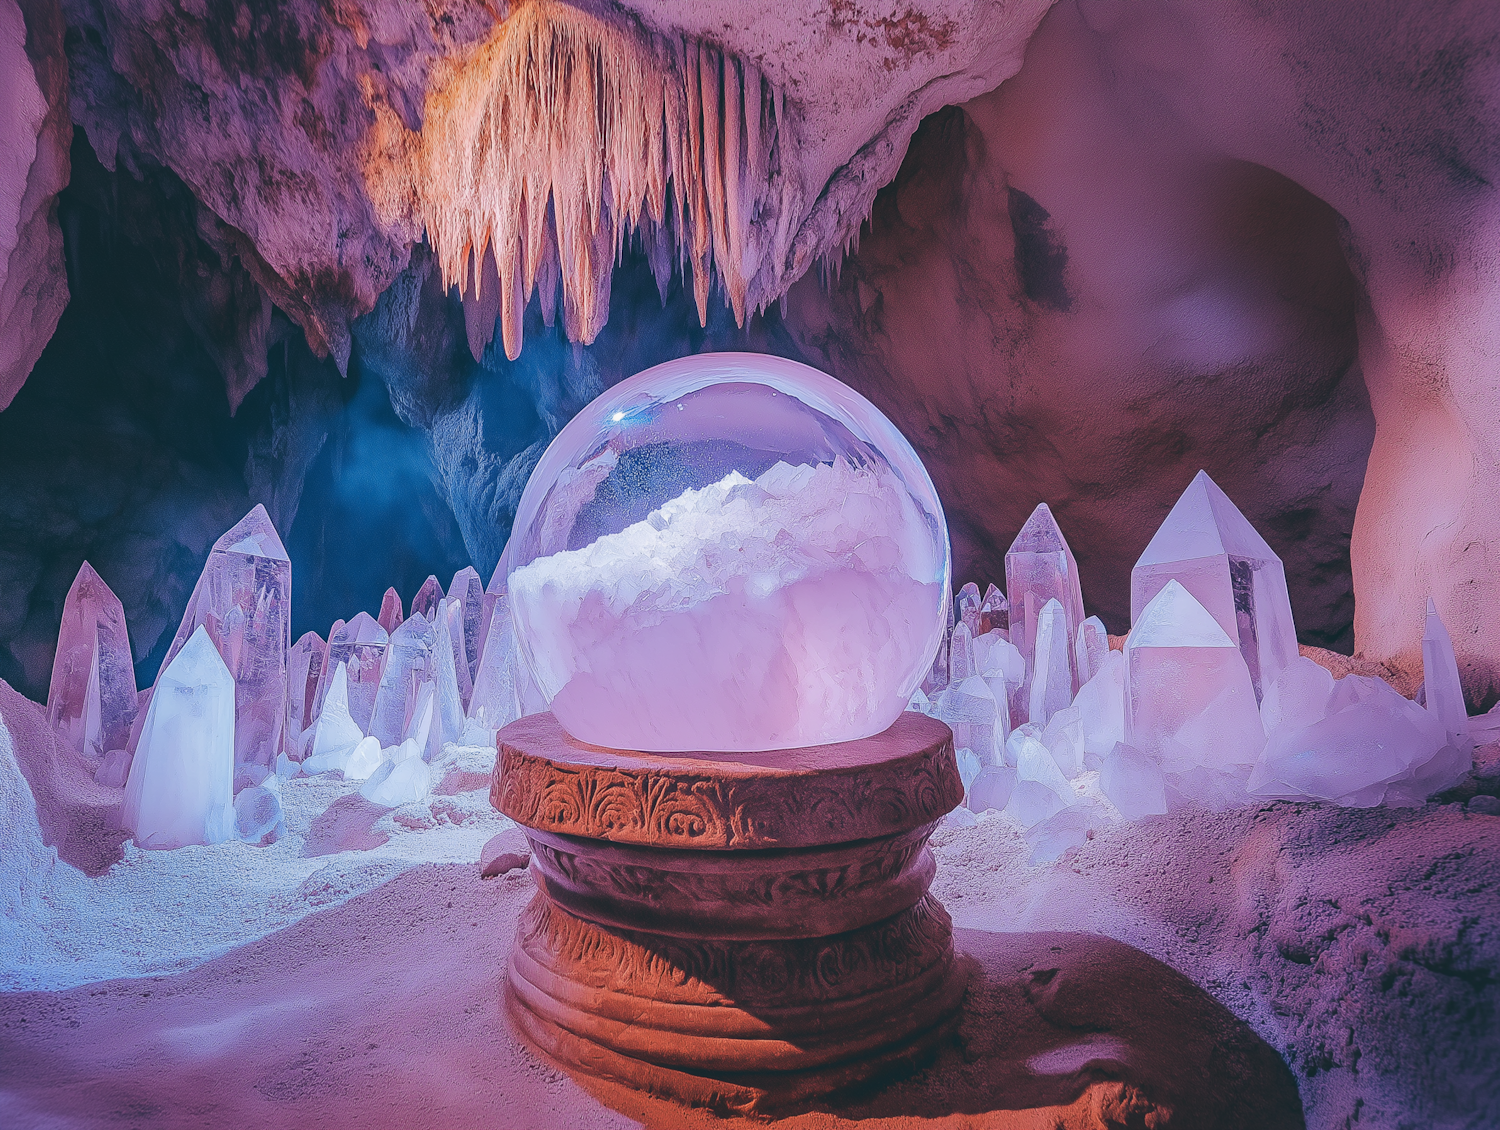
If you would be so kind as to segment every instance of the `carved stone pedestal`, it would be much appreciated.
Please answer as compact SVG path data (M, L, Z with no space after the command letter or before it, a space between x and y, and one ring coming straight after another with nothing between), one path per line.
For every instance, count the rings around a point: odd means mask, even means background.
M516 1025L544 1054L585 1072L692 1103L732 1109L761 1108L824 1094L870 1077L925 1050L954 1018L964 987L955 971L950 918L927 892L935 866L926 842L938 820L963 799L950 732L942 722L907 712L885 733L857 742L756 754L664 755L609 750L574 742L549 713L525 718L501 730L492 801L527 830L539 893L523 914L509 967L508 1009Z

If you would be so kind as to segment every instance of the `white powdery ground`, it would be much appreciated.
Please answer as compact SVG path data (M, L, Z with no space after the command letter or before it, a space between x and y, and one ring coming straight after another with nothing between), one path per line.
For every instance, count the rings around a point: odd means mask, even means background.
M181 972L293 924L309 914L368 891L423 863L473 864L486 840L514 824L494 810L487 799L494 748L447 745L434 769L439 789L445 776L469 788L388 811L356 801L360 783L333 776L295 778L281 785L287 834L276 843L262 847L236 841L164 851L144 850L127 841L124 858L98 878L87 878L65 864L57 864L34 912L3 933L0 991L53 990L115 978ZM323 816L336 802L345 807L340 821ZM366 845L385 837L380 845L335 850L341 842Z

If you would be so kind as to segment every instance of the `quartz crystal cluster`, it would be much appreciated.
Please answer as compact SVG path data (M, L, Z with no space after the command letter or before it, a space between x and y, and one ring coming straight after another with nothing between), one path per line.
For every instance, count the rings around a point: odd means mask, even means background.
M391 807L423 799L435 785L430 767L446 742L490 742L494 730L521 715L545 708L520 668L500 571L487 592L472 567L457 573L446 596L434 577L424 584L411 617L401 621L401 595L388 589L378 619L363 611L332 625L327 640L311 631L289 646L291 563L265 510L258 506L215 544L154 686L137 695L122 604L93 569L84 563L65 603L48 702L48 716L58 735L90 760L98 783L123 790L122 823L142 848L172 848L237 840L272 842L285 832L279 784L292 775L334 772L361 783L360 794L375 804Z
M869 402L817 370L767 355L721 354L685 357L619 383L567 425L545 453L523 494L507 559L507 596L517 640L541 695L572 736L601 746L661 752L766 750L847 741L883 732L905 708L939 646L947 607L948 542L936 494L911 446Z
M1131 576L1133 625L1120 650L1113 649L1102 622L1084 614L1076 562L1050 510L1038 505L1006 556L1007 594L966 583L954 601L947 642L908 708L936 715L952 727L968 792L967 805L949 818L963 823L992 808L1022 827L1037 860L1055 858L1105 819L1139 819L1183 806L1220 808L1267 799L1326 801L1349 806L1414 805L1459 782L1471 766L1473 745L1452 643L1431 601L1423 644L1425 682L1420 704L1405 698L1383 679L1350 675L1337 679L1299 651L1281 561L1209 476L1200 471L1150 542Z

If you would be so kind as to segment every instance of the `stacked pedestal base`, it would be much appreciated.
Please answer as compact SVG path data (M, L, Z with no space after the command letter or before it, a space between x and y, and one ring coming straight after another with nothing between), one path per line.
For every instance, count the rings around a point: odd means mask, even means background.
M815 1096L862 1081L927 1049L953 1019L964 987L955 972L950 919L927 891L934 865L926 841L937 821L963 797L949 732L941 722L909 713L882 736L835 746L747 755L667 756L605 750L572 742L548 714L523 719L502 731L493 800L528 830L539 893L523 915L509 967L509 1009L515 1024L537 1048L566 1065L654 1093L721 1108L761 1108Z

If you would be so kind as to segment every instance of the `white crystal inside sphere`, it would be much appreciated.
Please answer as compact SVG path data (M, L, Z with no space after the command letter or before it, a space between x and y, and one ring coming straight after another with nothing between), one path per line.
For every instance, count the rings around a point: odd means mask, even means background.
M945 629L950 567L946 522L932 482L910 444L871 402L826 374L793 361L757 354L725 353L688 357L652 368L614 386L578 414L550 444L525 487L506 554L508 587L518 647L560 724L577 740L607 747L659 752L772 750L854 740L880 733L896 720L932 663Z

